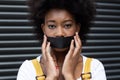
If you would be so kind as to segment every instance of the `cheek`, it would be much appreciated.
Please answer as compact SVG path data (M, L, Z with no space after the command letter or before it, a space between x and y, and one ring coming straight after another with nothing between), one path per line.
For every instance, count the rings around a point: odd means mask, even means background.
M45 26L44 30L44 34L48 36L49 36L50 33L51 35L51 31L47 28Z
M55 31L48 28L45 28L44 30L44 34L50 37L53 37Z

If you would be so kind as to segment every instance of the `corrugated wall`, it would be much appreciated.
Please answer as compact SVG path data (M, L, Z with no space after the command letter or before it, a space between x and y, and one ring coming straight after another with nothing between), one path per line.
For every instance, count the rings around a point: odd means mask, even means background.
M40 43L36 38L35 35L33 28L35 28L29 24L27 18L28 13L26 4L26 0L0 0L0 80L15 80L16 78L17 73L18 69L23 61L26 59L30 59L34 58L40 54L40 48L41 50ZM96 19L93 26L91 28L89 34L87 34L87 45L84 45L83 48L83 53L84 55L96 58L102 61L105 67L108 80L120 80L120 0L96 0L97 13L96 18Z

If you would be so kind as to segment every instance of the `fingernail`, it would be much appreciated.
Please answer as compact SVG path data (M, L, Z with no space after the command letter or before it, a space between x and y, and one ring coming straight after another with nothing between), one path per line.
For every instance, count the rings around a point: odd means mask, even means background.
M72 40L73 42L74 44L74 40Z
M74 40L75 38L77 36L74 36Z
M75 33L78 35L78 32Z
M73 40L72 38L71 42L75 41Z
M47 40L47 36L45 35L44 36Z
M45 39L45 34L44 37Z

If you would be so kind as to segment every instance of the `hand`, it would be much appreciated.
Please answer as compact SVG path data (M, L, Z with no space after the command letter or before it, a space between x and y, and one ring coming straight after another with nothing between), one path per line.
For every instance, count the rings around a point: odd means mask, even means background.
M68 79L71 80L75 80L74 72L75 70L80 57L81 49L81 45L82 47L81 43L78 33L76 33L75 37L74 35L74 40L72 40L71 42L70 49L67 54L64 61L63 65L62 72L63 75L66 80ZM74 47L74 42L75 40L75 45Z
M51 55L50 46L50 42L47 42L47 38L48 37L44 36L44 40L42 46L42 58L44 62L43 68L44 67L45 68L46 76L46 80L57 80L57 79L59 75L59 71L60 70L56 69L55 63Z

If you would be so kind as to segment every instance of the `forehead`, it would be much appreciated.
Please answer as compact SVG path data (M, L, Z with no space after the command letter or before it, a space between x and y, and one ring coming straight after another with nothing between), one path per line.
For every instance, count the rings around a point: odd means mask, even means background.
M53 9L49 11L48 11L46 15L45 16L45 20L67 20L71 19L72 21L73 17L68 11L60 9Z

